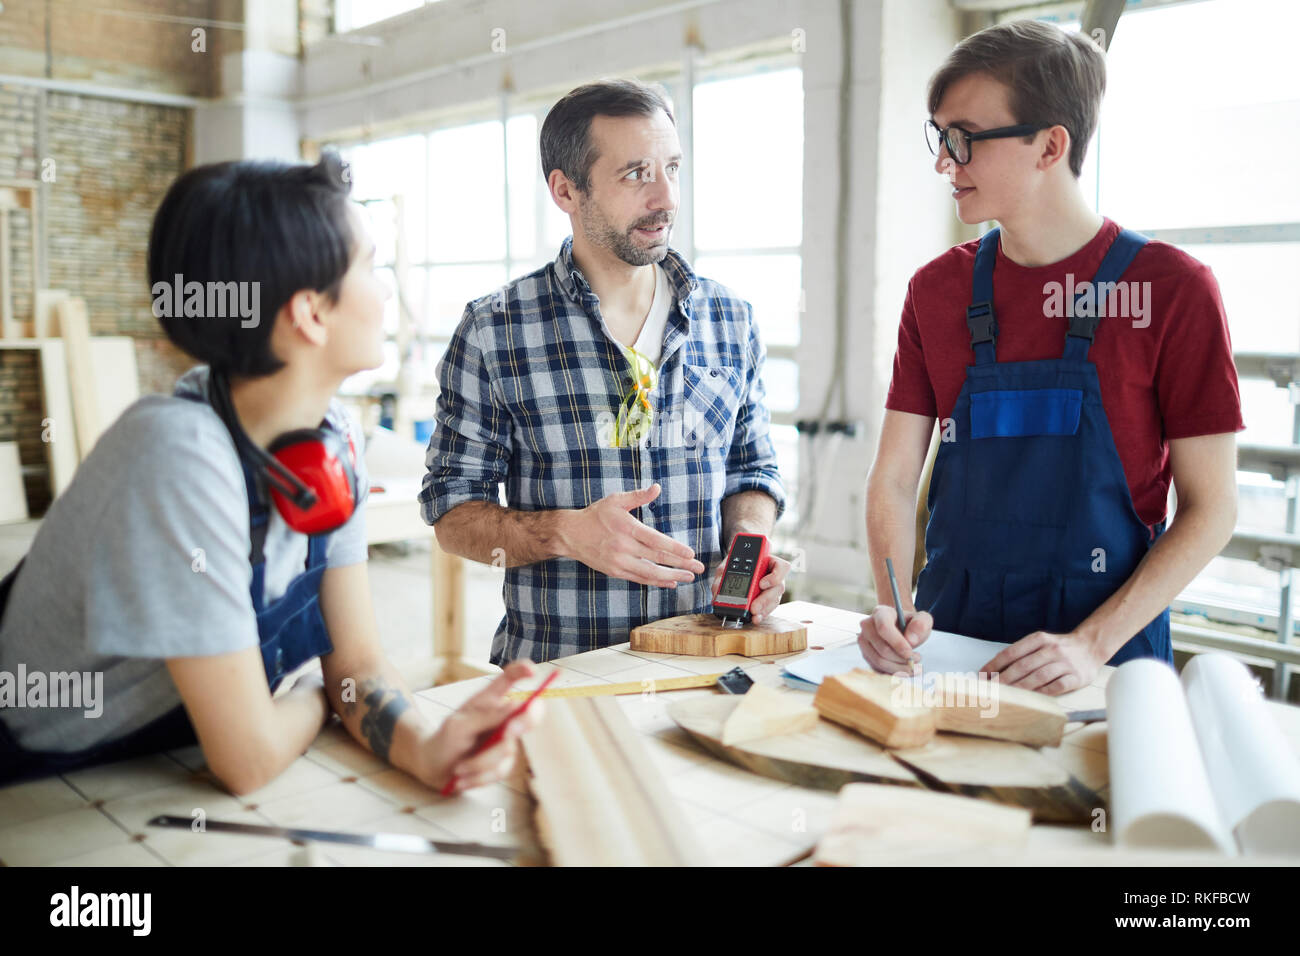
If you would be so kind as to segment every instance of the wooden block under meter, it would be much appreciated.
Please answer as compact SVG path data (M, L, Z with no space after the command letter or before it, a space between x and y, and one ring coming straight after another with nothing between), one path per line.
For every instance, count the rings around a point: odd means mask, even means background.
M712 614L694 614L678 616L639 626L631 631L631 650L666 654L709 657L718 657L734 654L751 657L799 652L807 649L807 629L802 623L770 617L757 624L750 622L740 628L724 627L721 620Z

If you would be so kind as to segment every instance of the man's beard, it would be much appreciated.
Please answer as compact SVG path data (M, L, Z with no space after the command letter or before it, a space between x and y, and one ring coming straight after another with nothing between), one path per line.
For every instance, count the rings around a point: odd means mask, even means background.
M635 222L625 231L621 231L604 217L594 202L587 201L580 204L580 219L586 239L594 245L607 249L621 260L633 266L640 266L663 261L667 252L667 238L671 230L671 226L665 231L663 247L642 248L636 244L633 238L633 231L640 227L650 228L670 222L666 217L654 216Z

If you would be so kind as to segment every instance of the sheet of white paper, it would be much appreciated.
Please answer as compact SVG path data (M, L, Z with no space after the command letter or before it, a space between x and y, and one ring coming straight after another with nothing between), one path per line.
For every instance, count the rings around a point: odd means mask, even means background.
M923 674L948 673L974 673L1008 645L935 630L916 650L921 658L921 670ZM784 671L811 684L820 684L825 677L847 672L856 668L871 669L863 657L855 639L821 651L813 651L784 665Z
M1106 687L1110 786L1110 817L1108 825L1115 844L1137 847L1193 848L1216 849L1235 855L1237 846L1221 814L1211 788L1182 686L1172 668L1160 661L1148 658L1124 662L1110 678Z
M1233 828L1243 853L1300 855L1300 765L1267 709L1258 687L1244 664L1225 653L1197 654L1181 673L1189 709L1215 798L1228 825Z

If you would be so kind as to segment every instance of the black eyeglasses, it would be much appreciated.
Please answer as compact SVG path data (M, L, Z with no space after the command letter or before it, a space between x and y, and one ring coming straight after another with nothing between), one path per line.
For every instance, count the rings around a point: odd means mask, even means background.
M971 159L971 145L974 141L1025 136L1050 128L1051 124L1021 124L997 128L973 133L956 126L941 128L931 118L925 122L926 142L932 154L938 156L941 142L957 165L966 165Z

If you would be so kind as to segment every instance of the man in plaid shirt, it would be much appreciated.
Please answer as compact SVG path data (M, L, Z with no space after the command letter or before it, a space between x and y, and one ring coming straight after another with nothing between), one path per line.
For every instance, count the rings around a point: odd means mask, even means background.
M494 637L491 661L497 665L521 657L542 661L627 641L634 626L674 615L709 611L728 543L736 532L770 533L784 506L761 377L765 352L749 304L720 284L697 276L667 242L677 204L681 150L669 105L658 89L630 81L602 81L569 92L549 113L541 133L541 159L553 199L574 225L554 262L469 305L437 370L441 389L420 498L423 516L447 552L505 567L505 616ZM759 621L779 604L790 563L776 556L751 610ZM498 503L498 484L505 483L507 507Z

